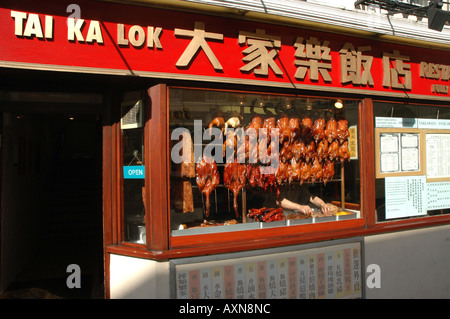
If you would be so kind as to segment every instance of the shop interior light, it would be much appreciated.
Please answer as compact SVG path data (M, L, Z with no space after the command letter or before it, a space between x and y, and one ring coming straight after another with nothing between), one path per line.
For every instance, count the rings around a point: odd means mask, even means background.
M339 109L343 108L343 104L342 100L338 99L335 103L335 105L334 103L335 108Z

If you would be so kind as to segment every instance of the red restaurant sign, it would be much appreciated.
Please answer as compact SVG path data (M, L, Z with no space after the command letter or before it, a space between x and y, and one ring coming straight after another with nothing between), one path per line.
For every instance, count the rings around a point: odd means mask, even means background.
M203 15L86 0L78 1L74 4L69 1L37 1L13 0L0 5L0 66L50 69L98 73L125 74L153 77L186 79L244 84L265 85L311 89L326 89L332 91L417 97L426 96L445 100L449 96L450 62L450 52L434 50L304 29Z

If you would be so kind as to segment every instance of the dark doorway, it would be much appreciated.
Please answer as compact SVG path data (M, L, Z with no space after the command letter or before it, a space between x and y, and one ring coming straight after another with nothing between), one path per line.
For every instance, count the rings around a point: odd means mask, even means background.
M3 113L2 144L2 231L1 272L4 286L6 280L12 281L2 296L8 298L103 298L102 204L102 141L101 116L97 114L41 113L28 113ZM69 288L66 281L76 285L78 281L77 273L67 272L67 267L74 264L80 267L80 287Z

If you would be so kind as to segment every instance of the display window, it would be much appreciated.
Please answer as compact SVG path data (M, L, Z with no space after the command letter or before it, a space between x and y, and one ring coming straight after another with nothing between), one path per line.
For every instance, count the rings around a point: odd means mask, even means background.
M121 104L121 119L120 124L122 144L121 172L122 180L123 193L122 203L124 226L122 238L127 242L142 244L146 244L145 209L145 185L144 130L144 114L145 110L143 101L140 97L140 93L130 93L124 96L124 100Z
M360 165L358 147L359 100L214 90L182 88L173 87L168 89L168 112L170 211L169 225L171 236L179 236L300 225L304 225L361 218L360 205Z
M417 105L381 102L374 102L375 171L376 179L375 187L376 199L376 218L378 222L415 218L429 216L450 214L450 156L449 152L450 142L450 107L427 105Z

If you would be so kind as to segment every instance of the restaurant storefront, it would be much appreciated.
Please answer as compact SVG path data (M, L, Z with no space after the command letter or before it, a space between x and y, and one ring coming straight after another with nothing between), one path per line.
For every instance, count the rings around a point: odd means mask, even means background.
M77 131L85 135L79 144L102 140L92 153L98 160L101 208L101 229L95 230L102 238L101 270L106 298L371 298L384 288L384 297L398 293L399 282L409 282L404 288L416 295L434 285L433 295L449 296L450 290L441 276L450 257L445 246L450 220L450 166L448 151L450 144L449 47L420 45L390 38L385 40L356 31L319 27L252 21L242 16L219 16L211 12L197 12L85 0L73 4L66 2L11 1L0 6L1 72L13 80L2 80L0 105L3 113L2 137L15 135L7 130L20 113L88 113L101 128ZM13 274L6 254L15 244L13 234L7 232L11 218L2 207L2 245L0 275L3 290ZM2 204L18 205L19 200L9 203L6 197L11 172L3 165ZM3 164L15 159L14 147L3 147ZM389 278L380 289L376 277L365 280L372 272ZM407 263L417 265L407 274L399 274L398 266ZM33 132L45 130L44 124ZM425 285L416 278L424 276Z

